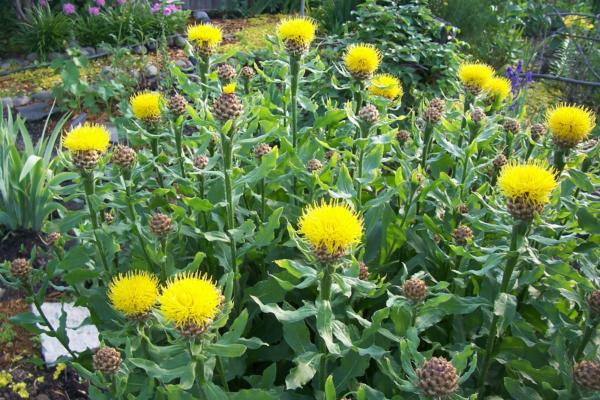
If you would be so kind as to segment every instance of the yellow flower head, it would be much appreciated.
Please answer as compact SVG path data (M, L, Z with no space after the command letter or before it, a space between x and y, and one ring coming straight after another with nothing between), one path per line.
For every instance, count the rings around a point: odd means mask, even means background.
M569 15L562 18L564 25L568 28L578 27L584 30L590 30L594 28L594 24L588 21L587 17L576 15Z
M333 254L339 251L346 251L349 246L360 243L363 233L363 220L358 214L347 205L334 201L327 203L323 200L320 204L313 204L304 209L303 213L299 221L299 233L310 243L313 248L326 250L329 254Z
M63 143L64 147L73 152L84 151L96 151L105 153L109 145L110 135L109 131L103 126L94 124L85 123L70 130L63 139Z
M108 292L108 297L113 307L118 311L129 317L143 316L149 312L156 302L159 294L158 285L158 279L154 276L145 271L130 272L124 274L120 274L114 278L109 285Z
M155 120L159 118L161 113L161 105L162 97L160 93L152 91L145 91L136 94L130 97L130 106L135 117L141 120Z
M537 160L531 160L523 164L513 162L505 165L500 172L498 179L498 186L505 197L512 200L518 199L522 199L535 206L542 206L548 202L550 194L557 184L554 171L549 167L545 161Z
M400 80L394 76L389 74L377 74L371 79L371 83L368 90L371 94L393 100L403 95L403 89Z
M218 27L210 23L204 23L200 24L194 25L188 27L187 32L188 41L193 42L199 46L199 47L214 48L220 44L223 38L222 30Z
M159 299L160 305L160 310L166 319L172 322L178 327L191 323L197 326L205 326L211 323L220 311L220 307L222 302L222 294L218 287L207 277L199 273L188 273L179 274L170 280L163 289Z
M484 84L483 89L486 94L491 98L496 99L503 100L508 97L511 92L511 82L507 78L501 77L493 77Z
M590 110L582 106L561 104L547 112L546 118L546 122L549 129L556 142L561 143L567 146L574 146L586 138L595 126L595 114Z
M480 63L466 63L460 65L458 72L458 76L462 84L468 87L479 90L483 89L488 80L492 78L495 72L493 68L486 64Z
M371 76L378 68L380 64L382 56L380 51L371 44L356 44L348 47L344 56L344 62L346 67L351 74L358 77L363 77L363 79Z
M223 86L222 90L224 94L230 94L235 93L236 87L236 83L233 82Z
M277 28L277 34L280 39L285 42L290 41L303 46L309 46L315 37L316 28L316 24L313 19L304 17L293 17L291 18L286 18L280 22Z

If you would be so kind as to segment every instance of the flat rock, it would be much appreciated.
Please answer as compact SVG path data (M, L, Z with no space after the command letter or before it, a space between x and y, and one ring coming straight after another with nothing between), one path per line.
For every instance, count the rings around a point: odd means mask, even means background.
M23 106L30 103L31 102L31 98L30 97L26 95L21 95L23 96L17 96L12 99L13 105L16 107Z
M111 143L118 143L118 132L117 128L113 124L107 123L105 126L109 132L110 134L110 139L109 139Z
M31 96L34 101L40 101L51 102L53 99L52 91L48 90L42 90L44 91L37 92L33 94Z
M72 303L43 303L41 307L53 328L58 329L60 317L64 311L67 315L66 320L66 333L68 337L70 349L75 352L82 352L88 349L95 349L100 346L98 329L93 325L81 325L90 315L87 308L74 306ZM46 364L50 365L55 364L59 357L64 356L68 356L68 353L56 338L43 334L41 336L41 350ZM38 316L37 310L32 305L32 312Z
M32 62L38 59L38 54L34 52L32 52L26 55L26 60Z
M144 68L144 76L149 77L153 77L157 76L159 72L158 67L153 64L147 64Z
M210 22L210 18L207 13L203 10L194 10L192 13L193 18L197 21L204 22Z
M174 40L175 46L179 48L185 48L187 44L187 40L182 36L181 35L177 35Z
M147 48L143 45L137 45L132 48L132 52L136 54L145 54L148 52Z
M80 50L81 54L89 57L97 53L94 47L89 47L89 46L87 47L82 47Z
M71 129L83 124L86 120L87 113L83 112L75 117L76 118L73 118L70 124Z
M181 59L180 59L175 62L175 63L180 69L184 71L188 71L193 69L193 65L189 60Z
M37 121L41 120L45 118L49 115L58 112L58 108L52 108L48 103L44 102L33 102L33 103L23 106L16 108L18 112L22 117L28 121Z

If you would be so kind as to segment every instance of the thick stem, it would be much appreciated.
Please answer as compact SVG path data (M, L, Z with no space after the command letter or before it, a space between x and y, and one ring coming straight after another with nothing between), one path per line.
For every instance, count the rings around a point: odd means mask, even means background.
M261 221L265 222L266 213L266 209L265 188L265 180L264 178L260 180L260 185L261 205Z
M325 302L331 302L332 276L334 269L334 265L330 263L322 265L323 271L323 276L320 283L319 294L319 300ZM325 343L322 338L320 341L320 349L323 354L320 360L320 380L321 386L325 384L327 377L327 348Z
M362 142L358 151L358 167L355 175L355 179L357 179L357 199L359 207L362 206L362 184L359 180L362 178L363 172L364 156L365 150ZM362 124L360 131L360 138L362 139L368 137L369 127L367 124Z
M182 139L184 127L184 123L182 122L180 127L176 127L175 130L175 136L176 148L179 166L180 168L180 173L183 179L187 178L186 177L184 166L182 143Z
M432 140L433 126L432 124L428 123L427 123L424 134L422 154L421 163L421 167L425 170L428 154L429 153Z
M492 361L492 355L495 351L496 337L498 329L499 316L494 313L490 326L486 346L485 354L482 369L479 377L478 388L478 399L484 399L485 387L486 380ZM508 288L513 272L518 260L518 247L519 239L523 234L524 231L523 226L520 222L515 222L513 226L509 253L505 269L503 273L503 277L498 297L502 294L508 292Z
M566 164L565 159L569 152L569 149L556 148L554 152L554 167L557 172L557 176L560 176L562 173Z
M298 134L297 117L297 96L300 67L300 58L290 55L289 64L290 62L290 82L291 104L291 108L290 112L291 116L290 123L290 127L292 138L292 145L295 152L297 149ZM297 191L297 179L294 173L292 185L293 184L292 193L295 198Z
M235 217L234 212L235 210L233 198L233 193L231 177L233 164L233 138L235 134L235 127L231 127L230 138L225 133L221 131L221 144L223 164L224 184L225 193L227 205L226 208L226 228L230 239L231 259L234 274L235 288L234 298L238 299L237 304L241 302L241 291L239 271L237 263L237 252L235 240L230 231L235 229Z
M459 148L462 147L463 137L463 132L466 127L467 123L467 112L469 109L473 98L472 97L469 93L466 93L465 96L463 106L463 117L462 117L460 133L458 144L457 144Z
M216 365L221 382L221 384L225 390L226 391L228 392L229 390L228 382L226 376L225 370L222 361L221 357L217 356L216 359Z
M91 197L95 192L95 184L93 174L93 172L82 172L81 176L84 184L85 197L92 225L95 242L96 246L104 267L106 271L109 271L109 265L102 243L99 239L97 232L98 226L98 217L97 213L92 204Z
M30 282L27 282L24 286L27 293L32 299L32 302L38 313L44 322L46 326L53 335L66 350L74 360L77 356L69 347L63 336L58 334L45 315L35 295L34 296L33 288Z
M134 235L138 238L145 260L149 267L153 267L154 263L151 259L148 253L145 245L145 241L142 236L140 231L136 223L137 217L133 203L132 198L132 193L130 185L126 183L125 187L126 191L127 202L130 215L129 217L131 222L132 228Z
M199 60L198 64L200 79L202 87L202 99L206 101L208 97L208 73L210 65L210 56L202 56Z
M587 345L591 339L596 330L597 326L597 322L591 321L591 324L586 322L584 332L580 343L575 353L574 358L577 361L582 355Z
M154 159L156 177L160 187L164 187L164 184L162 176L158 167L159 144L158 139L158 138L151 138L151 148Z

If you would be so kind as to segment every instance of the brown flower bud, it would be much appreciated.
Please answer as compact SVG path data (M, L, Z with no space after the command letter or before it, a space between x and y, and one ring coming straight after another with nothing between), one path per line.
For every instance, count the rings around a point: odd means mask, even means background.
M167 235L171 231L172 227L172 221L170 217L164 214L160 213L155 213L152 217L150 223L150 230L155 236L160 237Z
M240 74L243 79L250 80L254 78L255 74L255 73L254 69L250 66L244 66L241 70Z
M503 128L508 132L510 132L514 134L518 133L520 129L520 125L518 121L516 119L510 118L506 118L503 123Z
M406 130L399 130L396 135L396 138L397 140L401 145L407 142L410 138L410 132Z
M260 160L265 155L269 153L272 149L272 147L267 143L260 143L255 146L253 150L254 152L255 157Z
M369 104L364 106L360 109L358 113L358 117L366 123L370 124L374 124L378 120L379 116L379 112L378 109L373 105Z
M402 291L405 297L414 302L422 301L427 295L427 287L426 283L422 280L417 278L412 278L405 281L402 288Z
M492 161L493 166L496 170L500 170L503 166L507 164L507 159L505 155L504 154L500 154Z
M236 76L236 71L235 69L232 65L225 63L220 65L217 68L217 73L219 80L223 83L228 83L234 80Z
M208 164L209 160L207 156L203 155L197 155L194 159L194 166L199 169L205 169Z
M96 351L93 357L93 365L94 369L103 373L108 374L112 374L116 372L119 368L121 363L121 356L118 350L114 348L110 347L102 347Z
M123 145L115 145L112 155L112 162L119 167L124 169L128 169L132 167L134 163L136 158L136 154L135 150L130 147Z
M369 281L369 271L367 265L363 262L362 261L358 263L359 271L359 279L367 281L368 279Z
M600 290L595 290L589 295L588 299L588 303L591 313L600 315Z
M573 377L576 383L584 388L597 391L600 390L600 363L593 361L584 360L578 363L574 366L573 373Z
M542 124L538 123L531 125L530 130L532 140L536 141L544 135L545 135L546 131L546 127Z
M322 164L319 160L315 159L312 159L308 161L306 165L307 171L311 173L320 171L322 168Z
M175 94L169 98L168 108L174 115L179 116L185 114L187 105L188 104L186 100L182 95L178 94Z
M416 369L416 373L418 378L418 385L426 395L439 397L452 395L458 388L458 384L459 378L455 367L443 357L434 357L429 360L425 361L421 368Z
M473 238L473 233L471 229L467 226L463 225L459 225L453 232L452 235L454 240L457 245L461 245L462 246L466 245L469 240Z
M26 278L29 274L31 272L32 268L28 260L24 258L15 258L11 263L11 272L13 276L17 278L22 279Z
M57 246L62 237L61 233L57 232L51 232L47 234L46 238L46 242L48 246Z
M478 107L474 108L471 112L471 117L472 121L478 124L480 123L486 119L486 115L483 109Z

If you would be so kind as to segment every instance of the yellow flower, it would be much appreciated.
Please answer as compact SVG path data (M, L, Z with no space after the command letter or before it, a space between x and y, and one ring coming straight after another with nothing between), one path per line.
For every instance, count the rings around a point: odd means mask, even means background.
M23 399L27 399L30 398L30 394L27 390L27 384L24 382L20 382L18 383L14 383L10 385L10 387L13 393L14 393L18 396Z
M513 162L505 165L500 172L498 179L498 186L505 197L511 200L522 199L528 203L537 207L542 206L548 202L550 194L557 184L555 174L553 170L549 168L546 162L541 160L531 160L523 164Z
M149 121L158 119L161 113L160 109L162 98L159 92L149 91L145 91L136 94L130 97L130 105L133 113L136 118Z
M188 273L179 274L170 280L163 289L159 299L161 312L167 320L173 323L178 327L181 327L191 323L197 326L205 326L211 323L220 311L220 307L222 302L222 295L220 290L208 277L199 273Z
M459 65L458 76L462 84L470 88L477 90L481 90L485 85L494 75L494 69L487 64L479 63L467 63Z
M66 369L66 364L64 363L58 363L55 368L55 370L53 374L53 380L57 380L60 376L62 372Z
M403 95L403 89L401 83L398 78L392 75L388 74L378 74L371 79L371 83L368 89L368 91L374 95L384 97L390 100L393 100Z
M108 293L108 297L113 307L118 311L129 317L139 317L148 313L156 302L159 294L158 285L158 279L154 276L145 271L130 272L124 274L120 274L114 278L109 285Z
M328 203L322 200L321 204L313 204L304 209L303 213L299 221L299 233L311 244L314 249L324 249L330 254L347 250L349 246L359 244L363 233L363 221L361 217L346 204L342 204L336 201L331 201Z
M286 18L280 22L277 28L277 34L280 39L285 42L290 41L302 46L308 47L315 38L316 24L313 19L304 17L294 17L290 18Z
M586 138L595 126L595 114L590 110L582 106L561 104L547 112L546 119L547 126L556 142L565 146L570 147L574 146Z
M563 16L563 21L564 25L568 28L578 27L586 30L590 30L594 28L594 24L588 21L585 16L573 15L569 15L564 17Z
M13 378L11 373L7 371L3 370L1 371L0 372L0 389L5 387L9 385L12 382Z
M359 79L366 79L372 75L379 67L382 57L380 51L371 44L356 44L348 47L344 56L344 62L346 67L351 74Z
M484 84L483 89L486 94L491 97L495 99L503 100L508 97L511 92L511 82L507 78L501 77L493 77Z
M213 48L219 45L223 39L223 35L222 30L218 27L210 23L204 23L200 24L194 25L188 27L187 32L188 41L196 43L200 47Z
M63 143L64 147L73 152L84 151L96 151L105 153L109 145L110 135L109 131L103 126L94 124L85 123L70 130L63 139Z
M235 93L236 87L236 83L233 82L223 86L222 90L224 94L230 94Z

